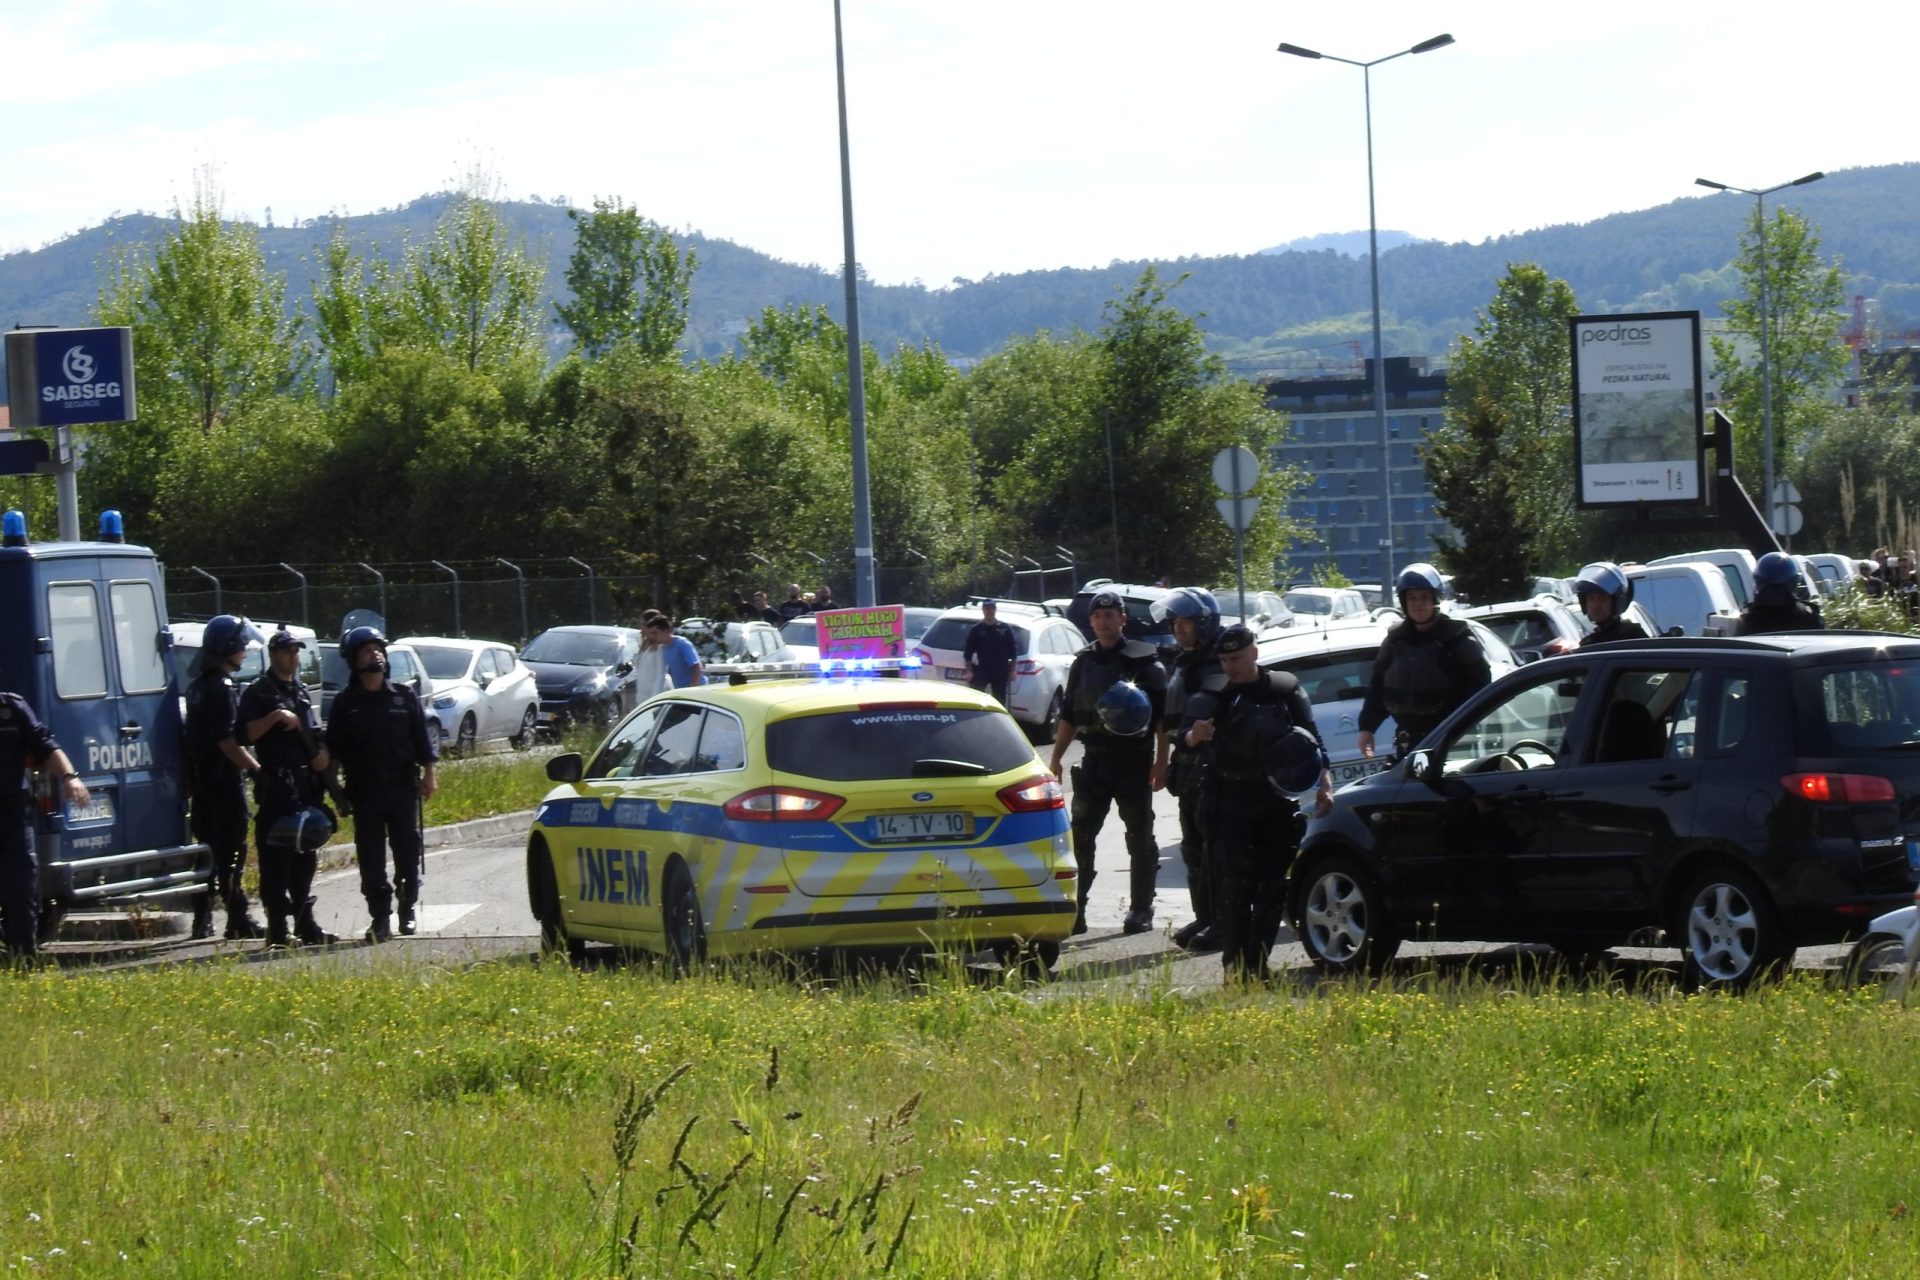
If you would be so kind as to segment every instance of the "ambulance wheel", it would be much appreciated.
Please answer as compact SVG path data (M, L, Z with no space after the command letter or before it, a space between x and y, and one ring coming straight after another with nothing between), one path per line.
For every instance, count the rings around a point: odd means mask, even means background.
M543 841L529 848L528 863L529 899L533 914L540 925L542 949L556 954L564 950L571 962L578 966L585 960L585 943L567 934L551 857Z
M675 860L669 867L664 878L662 894L663 921L669 961L675 977L687 976L705 957L705 935L698 898L690 875L684 863Z

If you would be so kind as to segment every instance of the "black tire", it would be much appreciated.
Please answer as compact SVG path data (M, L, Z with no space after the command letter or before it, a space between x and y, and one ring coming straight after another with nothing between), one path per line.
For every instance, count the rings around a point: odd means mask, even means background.
M474 716L470 712L461 721L452 749L452 754L463 757L472 755L477 748L477 723Z
M1716 866L1693 877L1679 904L1674 933L1683 957L1683 989L1690 991L1712 988L1735 991L1746 990L1757 978L1789 969L1795 951L1766 892L1751 875L1733 866Z
M677 978L685 976L705 959L705 935L698 898L690 875L684 863L675 861L669 867L664 878L662 890L662 912L667 954L673 973Z
M530 704L523 713L520 732L509 739L510 745L517 751L526 751L533 747L537 738L538 726L537 710Z
M1367 871L1353 857L1334 855L1313 862L1298 874L1294 913L1300 940L1315 968L1329 975L1380 974L1389 966L1401 942L1388 916L1382 895Z
M1869 933L1855 944L1843 963L1842 976L1848 986L1876 986L1885 998L1892 1000L1905 1000L1911 993L1912 985L1907 969L1909 957L1905 940L1898 935L1887 933Z
M1050 700L1040 729L1044 740L1051 740L1057 733L1059 722L1064 710L1064 689L1056 689Z
M585 959L585 943L567 934L551 857L543 844L530 847L528 857L528 887L530 908L541 929L542 949L554 953L565 952L571 962L578 965Z
M1056 941L1032 942L1009 940L994 945L992 952L1006 974L1017 974L1024 980L1039 983L1051 981L1061 953L1061 944Z

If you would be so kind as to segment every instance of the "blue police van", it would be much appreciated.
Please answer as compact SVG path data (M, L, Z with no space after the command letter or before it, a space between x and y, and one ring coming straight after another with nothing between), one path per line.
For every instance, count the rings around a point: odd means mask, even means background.
M36 779L32 810L43 908L41 937L51 938L65 914L76 906L152 902L201 892L212 881L211 853L188 835L180 694L171 659L162 567L150 549L115 541L28 542L11 511L6 545L0 547L0 686L23 695L56 736L88 788L91 800L82 810L65 803L46 777Z

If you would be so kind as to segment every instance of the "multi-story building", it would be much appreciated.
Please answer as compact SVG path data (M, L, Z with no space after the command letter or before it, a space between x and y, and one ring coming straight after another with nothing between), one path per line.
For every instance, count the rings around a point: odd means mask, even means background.
M1266 384L1266 405L1291 415L1288 439L1273 452L1274 465L1296 467L1309 478L1290 503L1290 515L1318 537L1297 543L1283 568L1302 579L1318 565L1332 565L1353 582L1386 583L1402 565L1434 558L1433 536L1450 530L1437 514L1419 451L1427 435L1441 426L1446 387L1444 371L1430 371L1425 357L1388 357L1385 363L1393 547L1383 567L1380 546L1383 534L1381 444L1374 406L1371 360L1358 375L1273 380Z

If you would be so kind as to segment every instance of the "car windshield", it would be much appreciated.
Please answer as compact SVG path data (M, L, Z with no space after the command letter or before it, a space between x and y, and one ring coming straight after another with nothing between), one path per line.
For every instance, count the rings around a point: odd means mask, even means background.
M1559 636L1552 623L1542 612L1527 612L1479 619L1483 624L1512 649L1537 649L1549 644Z
M979 617L946 617L937 621L924 632L920 643L924 648L963 651L970 630L979 621Z
M1326 615L1332 612L1333 603L1331 597L1315 594L1292 592L1283 597L1286 607L1292 612L1317 615Z
M1030 763L1039 771L1033 749L1010 715L1002 711L935 707L905 703L791 718L770 723L766 730L768 762L773 770L828 781L902 780L929 776L942 765L950 775L955 764L986 774L999 774Z
M619 636L576 632L548 631L535 638L522 655L524 661L596 667L612 666L618 659L622 642Z
M911 607L905 610L904 619L904 639L909 642L917 642L941 615L941 610L927 608Z
M1910 661L1889 660L1800 672L1796 674L1802 708L1812 704L1817 714L1801 719L1798 748L1802 755L1828 756L1891 749L1912 749L1911 744L1920 741L1920 665Z
M459 680L465 678L477 651L449 646L415 645L414 649L430 677L435 680Z
M1286 660L1273 664L1275 669L1287 670L1294 674L1314 705L1365 697L1370 682L1376 654L1372 649Z
M818 627L817 620L809 616L802 616L791 619L780 628L783 641L788 644L817 647L818 635Z

